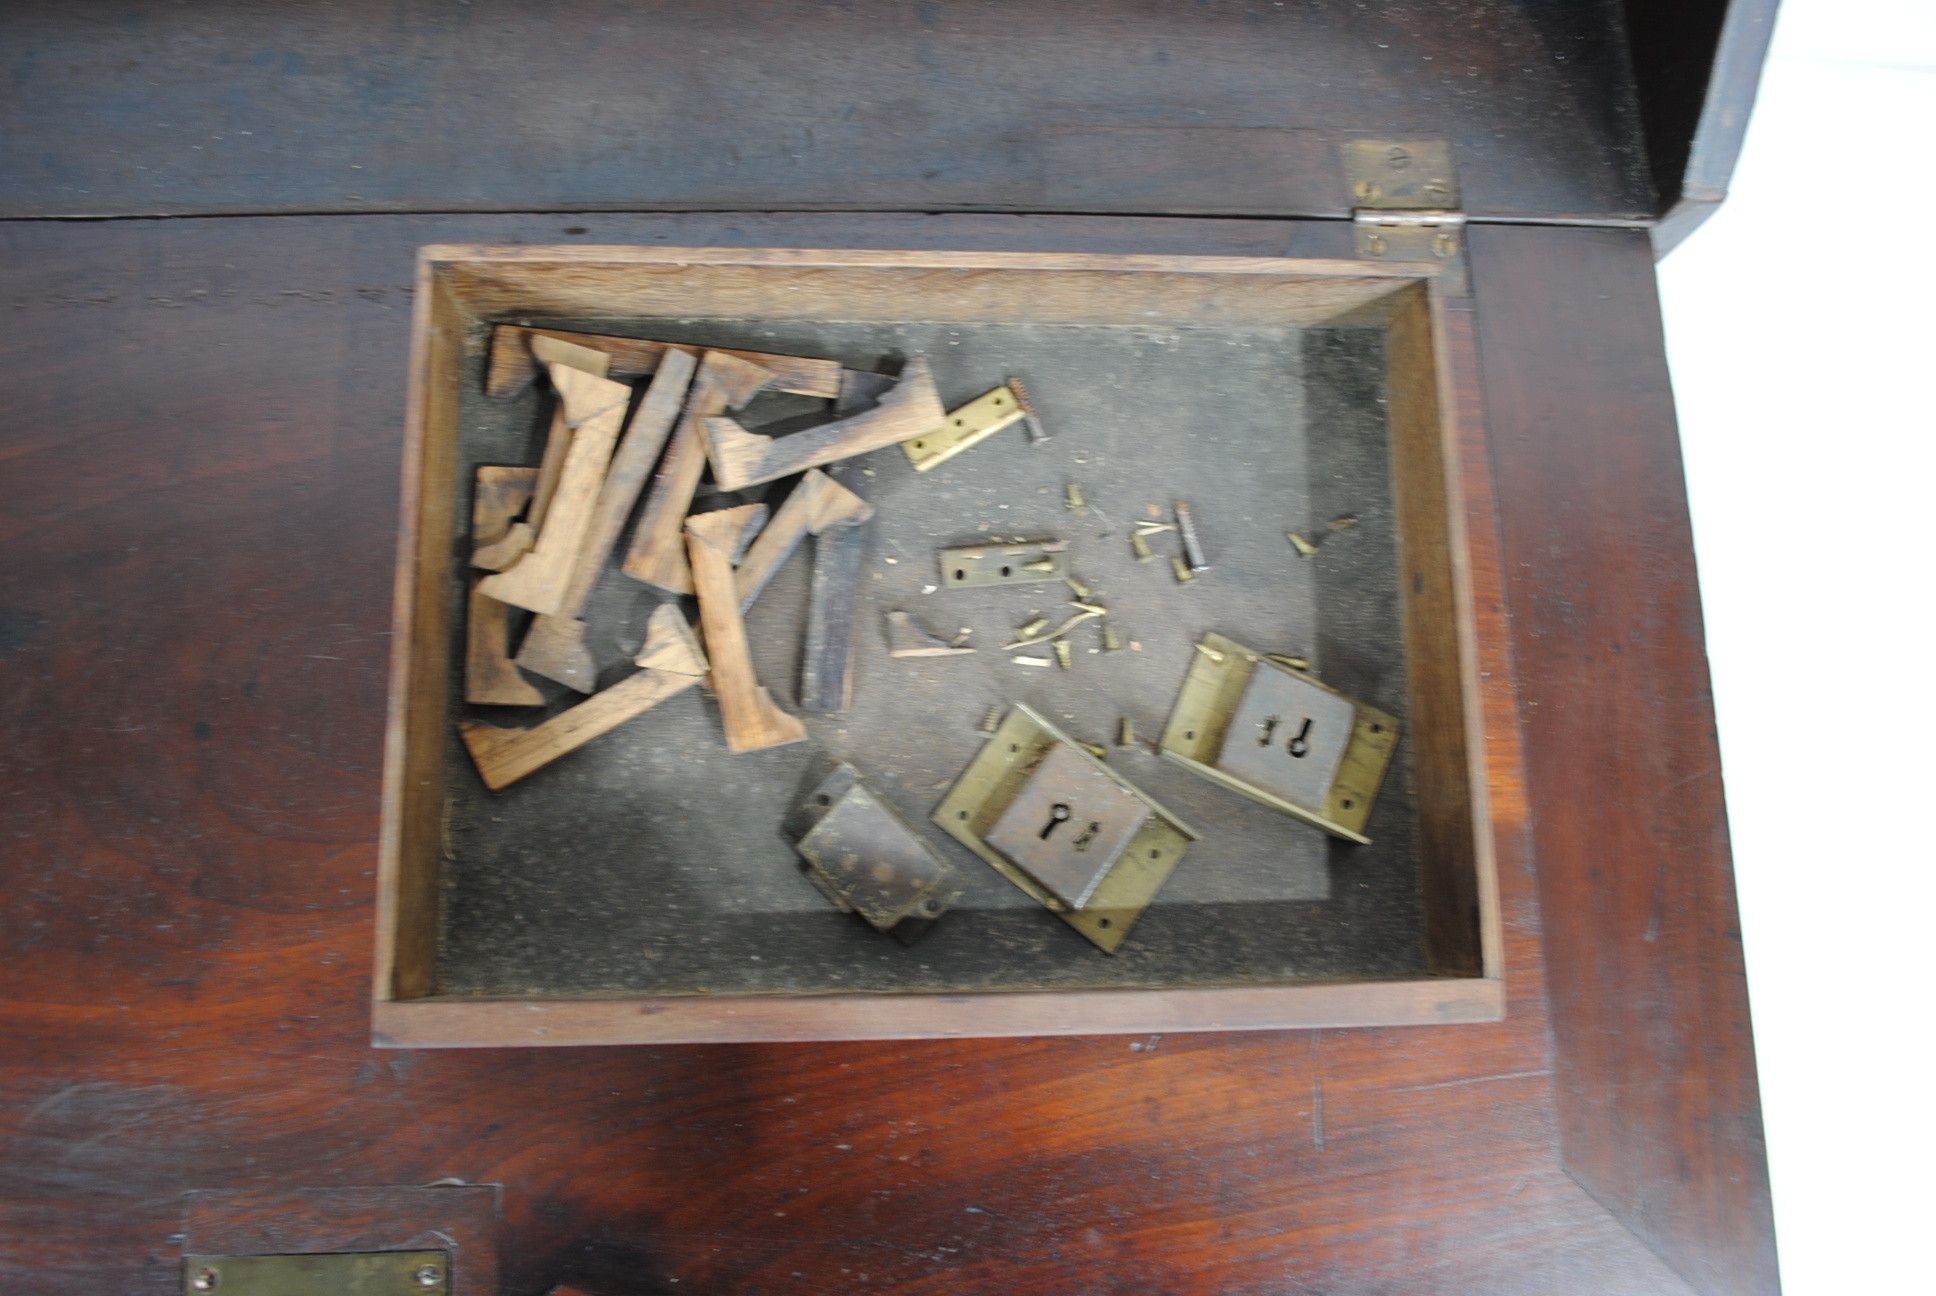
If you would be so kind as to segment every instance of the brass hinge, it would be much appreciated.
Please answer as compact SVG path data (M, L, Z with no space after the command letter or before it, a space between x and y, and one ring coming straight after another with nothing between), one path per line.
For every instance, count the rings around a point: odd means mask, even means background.
M1465 216L1461 208L1459 187L1448 142L1442 139L1383 139L1355 138L1346 140L1343 153L1354 202L1353 221L1357 256L1370 260L1412 262L1438 265L1440 286L1448 296L1461 297L1469 294L1464 242Z
M442 1296L450 1290L450 1255L442 1251L251 1255L185 1255L182 1287L186 1296Z

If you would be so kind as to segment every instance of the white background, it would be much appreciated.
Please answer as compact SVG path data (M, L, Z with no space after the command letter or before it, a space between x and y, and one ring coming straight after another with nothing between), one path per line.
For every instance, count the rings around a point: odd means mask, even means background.
M1936 613L1936 206L1936 0L1786 0L1729 202L1660 265L1661 293L1682 430L1720 728L1785 1288L1789 1296L1867 1296L1936 1292L1936 1196L1931 1190L1936 1073L1928 984L1936 977L1936 764L1928 755L1936 730Z

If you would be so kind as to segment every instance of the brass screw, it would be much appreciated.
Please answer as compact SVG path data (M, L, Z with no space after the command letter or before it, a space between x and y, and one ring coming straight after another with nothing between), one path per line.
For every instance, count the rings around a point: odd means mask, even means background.
M1387 241L1380 235L1372 234L1368 237L1366 246L1369 253L1375 257L1384 255L1388 249Z
M416 1281L421 1287L429 1288L441 1285L445 1278L442 1270L437 1264L426 1264L416 1270L414 1276Z
M214 1291L221 1283L221 1274L219 1270L213 1267L203 1267L191 1277L190 1285L193 1290L200 1292Z
M998 730L1002 715L1002 708L1000 704L993 704L989 708L983 719L981 727L984 732L992 734Z

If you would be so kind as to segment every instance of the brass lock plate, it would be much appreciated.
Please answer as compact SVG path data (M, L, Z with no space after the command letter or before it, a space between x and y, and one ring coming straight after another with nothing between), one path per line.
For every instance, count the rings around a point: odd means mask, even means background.
M1067 735L1025 704L1015 704L933 813L933 821L1018 887L1104 951L1114 953L1198 834L1099 760L1082 751ZM1099 772L1136 796L1151 811L1079 911L1072 909L987 842L986 835L1023 790L1044 759L1058 746L1068 748Z
M939 553L941 581L944 588L963 588L983 586L1021 585L1064 581L1069 574L1067 541L1052 541L946 548Z
M1308 675L1266 660L1260 653L1217 634L1205 635L1164 729L1160 745L1163 756L1209 780L1344 839L1366 844L1364 828L1401 733L1400 723L1389 714L1337 692ZM1302 731L1305 751L1301 757L1289 751L1289 742ZM1255 746L1268 727L1271 741L1265 748ZM1306 768L1300 762L1315 758L1324 763Z
M186 1296L359 1296L440 1296L450 1290L449 1254L442 1251L400 1251L391 1252L226 1256L193 1255L184 1257L182 1290Z
M926 472L1024 418L1025 413L1011 388L1002 385L951 412L938 429L900 443L916 472Z
M1347 698L1293 672L1265 662L1251 672L1251 678L1224 737L1217 765L1225 771L1298 804L1322 810L1354 729L1355 708Z
M787 830L796 837L796 849L809 865L812 880L841 909L859 913L870 924L884 932L908 917L931 921L946 911L962 894L954 869L936 855L918 834L862 783L854 767L843 763L812 791L788 822Z
M1025 785L987 832L984 840L1074 911L1082 909L1151 813L1144 801L1084 760L1084 754L1067 744L1056 744L1031 773Z

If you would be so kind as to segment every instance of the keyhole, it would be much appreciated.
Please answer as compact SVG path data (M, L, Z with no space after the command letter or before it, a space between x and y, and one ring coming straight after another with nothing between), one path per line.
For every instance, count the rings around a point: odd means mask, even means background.
M1085 852L1098 835L1102 826L1099 821L1092 821L1073 844L1075 850L1079 852Z
M1287 744L1287 751L1293 758L1302 758L1309 752L1307 737L1314 721L1308 717L1303 720L1302 727L1295 736L1291 738Z
M1281 718L1276 716L1269 716L1260 722L1259 727L1264 731L1258 742L1259 747L1267 747L1272 744L1275 731L1281 722Z
M1056 826L1070 819L1072 814L1070 806L1065 803L1056 803L1052 808L1048 822L1038 835L1040 839L1047 840Z

